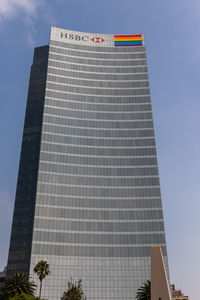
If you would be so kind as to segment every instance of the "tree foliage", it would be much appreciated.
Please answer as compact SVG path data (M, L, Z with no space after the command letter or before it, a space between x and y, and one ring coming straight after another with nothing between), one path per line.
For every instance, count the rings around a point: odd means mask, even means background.
M136 299L137 300L151 300L151 282L149 280L145 280L147 281L143 282L142 286L137 290Z
M26 273L20 272L15 272L12 277L8 278L5 282L4 288L2 290L4 297L10 298L16 296L18 296L24 293L31 295L35 295L34 294L36 287L35 283L34 282L30 280L30 278Z
M67 292L64 292L62 297L61 300L85 300L87 299L83 292L81 279L77 282L73 282L72 277L71 279L68 283L68 288Z
M50 273L49 266L49 264L45 261L41 260L34 268L33 270L37 275L40 281L40 287L39 298L41 297L42 283L43 279Z
M32 296L33 295L24 294L19 295L21 296L16 296L12 298L8 299L11 300L43 300L38 297Z
M3 288L1 288L0 291L0 300L8 300L8 297L6 297L3 291Z

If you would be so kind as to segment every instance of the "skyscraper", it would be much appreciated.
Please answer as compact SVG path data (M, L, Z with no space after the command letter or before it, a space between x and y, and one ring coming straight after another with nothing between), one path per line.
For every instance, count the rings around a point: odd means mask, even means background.
M52 28L49 45L35 48L30 80L19 171L8 262L7 276L16 270L33 273L33 268L40 259L47 260L50 266L51 272L44 284L42 297L52 300L59 299L66 288L66 283L71 277L76 280L81 278L88 300L119 299L134 300L138 286L150 276L150 248L152 244L161 244L167 266L167 256L158 171L150 95L144 40L143 35L126 35L92 34Z

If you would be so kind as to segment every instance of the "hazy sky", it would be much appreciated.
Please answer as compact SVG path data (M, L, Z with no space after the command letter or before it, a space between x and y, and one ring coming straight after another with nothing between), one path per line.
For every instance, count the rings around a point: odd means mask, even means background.
M153 111L158 157L167 241L171 281L193 300L199 300L200 260L200 162L199 158L200 152L200 36L200 0L194 0L101 0L0 0L0 139L1 143L0 154L0 270L6 265L17 176L30 68L33 55L33 47L47 44L49 39L50 26L89 32L131 34L144 33L146 43Z

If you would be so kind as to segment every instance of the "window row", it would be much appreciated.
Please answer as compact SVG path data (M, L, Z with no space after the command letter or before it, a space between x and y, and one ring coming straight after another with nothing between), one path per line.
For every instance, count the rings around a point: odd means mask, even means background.
M101 285L98 290L95 286L93 281L91 284L91 279L95 278L92 276L88 278L82 277L79 272L76 277L74 274L72 278L81 278L84 283L84 287L83 289L85 294L87 295L87 299L100 300L104 299L109 300L122 300L120 299L132 300L137 291L137 289L140 285L140 283L145 281L150 276L146 275L139 279L138 285L134 288L132 282L136 283L135 275L133 278L127 277L132 280L130 284L125 281L123 283L120 278L127 278L121 276L116 282L115 287L112 286L112 281L108 281L104 276L104 281L102 282L101 278L97 277L96 279ZM43 298L51 300L60 299L56 297L63 294L64 287L66 286L66 278L70 278L71 275L75 273L69 272L67 277L65 274L65 280L61 285L60 281L62 277L59 272L55 274L59 274L59 278L58 283L54 283L48 285L48 281L46 279L42 292ZM122 287L118 285L121 283ZM185 297L183 300L187 300ZM91 290L91 286L93 287Z
M114 197L118 198L125 197L123 198L130 197L145 197L150 196L148 197L160 196L160 187L140 187L138 188L134 187L126 188L126 189L122 187L116 188L110 188L88 187L76 185L72 186L68 185L64 186L60 186L51 184L42 183L38 182L38 190L37 188L38 193L44 193L58 195L65 195L66 197L70 196L97 197Z
M86 219L105 220L109 220L109 221L113 220L117 221L128 220L143 220L162 219L163 217L161 208L160 210L155 209L154 211L143 210L129 211L118 211L94 210L90 210L74 209L66 207L67 208L40 207L36 206L35 210L35 214L36 216L57 218L66 219L64 218L77 219Z
M122 112L105 112L91 111L71 110L55 107L51 107L47 105L46 105L44 109L44 113L48 115L48 114L59 118L68 118L73 119L73 118L100 121L102 120L107 121L123 121L127 122L128 120L132 121L143 120L148 119L146 120L152 119L152 110L148 111L136 112L135 111L120 113Z
M123 73L131 74L132 73L147 73L147 67L146 65L140 66L123 67L113 66L114 67L109 66L105 67L106 66L98 66L84 65L66 62L63 62L49 58L48 62L48 66L50 66L63 69L86 72L105 73L107 74L112 73L116 74Z
M142 95L148 95L150 94L149 87L143 88L122 89L112 89L94 88L90 88L77 86L67 85L58 84L50 82L47 81L46 86L47 89L51 89L55 91L69 92L70 93L94 95L101 95L106 97L107 96L123 96Z
M145 52L129 52L119 53L115 52L111 53L107 52L102 53L100 52L95 52L89 51L91 52L83 51L78 51L70 49L64 48L66 49L52 46L50 46L50 52L63 55L69 55L71 56L88 58L112 60L119 59L117 60L130 59L128 60L137 59L146 59L146 55Z
M32 254L49 255L74 256L105 257L149 257L150 253L151 245L144 247L98 247L74 246L49 245L33 243L32 250ZM166 255L166 247L162 247L162 252L165 257Z
M46 97L49 97L69 101L71 101L83 103L94 103L107 105L110 104L116 105L116 104L120 105L124 105L148 103L150 102L150 95L142 95L144 96L139 95L135 96L133 95L129 97L130 96L122 97L103 96L95 95L88 95L68 93L64 93L52 90L50 90L46 89Z
M148 74L145 72L146 73L127 74L119 74L95 73L84 72L80 72L73 70L58 69L55 67L51 67L49 64L48 69L48 73L54 74L56 75L72 77L83 79L94 80L100 80L107 81L105 80L114 81L119 81L117 82L124 81L143 80L148 80Z
M151 114L152 113L151 108L149 105L149 110L144 110L144 109L141 111L133 110L121 112L117 111L100 111L80 109L66 108L61 107L57 105L58 106L52 106L47 103L45 105L45 112L50 114L54 114L58 116L67 116L81 118L81 117L91 119L95 118L96 119L104 119L104 120L108 119L109 122L110 118L112 120L121 120L125 119L125 120L129 119L133 120L135 119L137 120L141 118L142 115L143 119L146 115L149 119L149 114ZM116 115L116 118L112 117Z
M67 185L69 184L74 185L97 186L101 187L102 186L124 186L122 187L131 186L157 186L159 185L159 181L158 177L140 178L98 178L92 177L88 178L88 177L74 176L67 175L47 174L39 174L39 181L48 183L48 184L52 183L53 184Z
M131 139L117 139L94 138L87 137L73 136L64 136L52 135L44 132L42 135L42 143L43 141L64 145L75 145L79 146L84 145L96 146L96 147L100 146L115 147L122 147L143 146L153 146L155 142L153 136L151 137L146 137L138 139L139 138Z
M120 67L141 66L145 66L146 64L146 59L130 60L112 60L92 59L86 58L71 56L67 56L51 53L53 52L49 52L49 59L55 60L58 61L66 62L74 64L82 64L90 66L99 66L103 67L104 66L106 68L110 66L113 67Z
M137 167L127 168L127 166L122 168L123 167L116 167L112 166L108 167L106 166L102 168L97 168L96 166L70 165L57 164L53 164L49 161L46 162L40 161L40 170L45 172L49 172L61 174L71 174L97 176L141 176L156 175L158 174L157 163L155 166L141 167L142 166Z
M116 113L114 112L119 112L123 113L127 112L132 112L151 111L151 104L149 103L136 104L134 103L122 105L117 103L118 104L113 104L111 105L102 103L100 104L93 103L87 102L79 102L71 100L66 99L66 101L64 101L60 99L54 99L46 97L45 101L45 105L48 106L54 106L58 108L73 110L77 110L94 111L98 111L99 113L103 112L107 113L111 112Z
M160 244L165 243L165 238L164 234L144 234L140 235L138 234L134 235L134 234L130 235L124 234L119 235L119 234L99 234L72 233L66 233L39 231L34 231L33 236L33 242L39 241L50 242L55 243L53 242L66 243L89 244L118 244L123 245L135 244L139 245L140 244Z
M40 217L35 217L35 222L34 224L35 228L54 230L88 231L109 232L128 232L132 233L137 232L157 232L164 231L164 223L160 221L152 221L142 222L141 220L137 220L137 222L107 222L89 221L69 220L47 219Z
M73 197L63 197L51 195L39 194L38 192L37 197L37 205L45 205L60 206L84 208L107 209L138 209L143 208L147 210L152 210L158 208L162 209L161 201L160 197L155 197L153 198L149 197L137 199L131 199L117 198L119 199L98 198L92 197L94 198ZM151 229L144 229L148 231L151 231Z
M150 137L154 136L154 131L153 129L137 130L111 130L113 129L106 130L100 129L98 130L94 128L95 129L85 129L69 127L60 127L56 126L56 127L48 125L44 125L43 128L43 134L44 132L48 133L63 136L70 136L70 135L86 137L107 138L119 138L126 139L133 137L133 138L144 137Z
M47 144L43 143L41 148L44 153L47 152L58 154L69 155L67 154L82 155L94 156L105 157L103 156L112 157L116 157L120 156L120 157L141 156L149 156L156 155L156 151L155 147L137 148L128 149L112 148L107 148L89 147L85 147L69 145L64 146L56 145ZM49 127L45 124L44 129L45 130Z
M152 114L153 113L149 114L146 117L146 121L144 118L139 120L119 120L103 120L97 119L99 120L86 119L70 118L72 117L65 118L51 115L47 114L49 115L44 114L44 119L42 120L46 123L49 123L54 125L55 126L61 126L59 127L65 126L94 128L101 129L99 128L114 129L134 129L151 128L153 127Z
M141 87L142 88L149 87L149 85L148 80L128 81L115 82L113 81L101 81L88 79L84 79L65 77L57 76L53 75L48 72L47 79L48 81L56 83L65 84L74 86L91 87L107 89L112 88L120 89Z
M135 166L141 166L156 165L157 161L156 157L145 157L139 158L141 157L133 158L124 158L102 157L88 157L82 156L64 155L52 153L45 153L41 152L40 156L40 160L44 161L48 161L51 163L65 164L78 165L88 165L100 167L106 167L110 166L115 167L124 167L124 169L127 165L128 167Z

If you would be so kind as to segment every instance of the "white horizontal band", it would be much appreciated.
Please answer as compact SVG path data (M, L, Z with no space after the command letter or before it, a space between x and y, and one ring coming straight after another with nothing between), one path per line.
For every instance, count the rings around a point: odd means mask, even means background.
M64 198L66 199L67 197L80 200L84 199L101 200L111 200L120 201L129 200L134 201L134 200L138 201L139 200L140 202L140 199L145 200L143 199L153 200L158 199L156 200L161 200L161 197L159 196L153 196L155 197L149 196L143 196L133 197L135 196L127 197L104 197L88 196L80 195L82 196L68 195L64 195L56 194L52 193L40 192L37 191L37 195L41 196L56 197Z
M98 87L88 86L80 85L76 84L78 85L73 84L63 83L58 82L49 80L50 79L47 79L46 83L54 84L62 86L66 86L73 87L93 89L98 90L98 89L101 90L120 90L118 91L125 90L132 90L145 89L145 90L149 89L149 86L145 87L125 87L119 88L113 87L115 88L111 87ZM56 77L55 74L54 76ZM115 96L114 94L113 96Z
M52 125L54 127L62 127L68 129L66 128L71 128L84 129L91 130L110 131L135 131L150 130L154 130L154 128L153 127L149 128L107 128L103 127L101 128L91 127L75 126L59 124L56 124L49 122L44 121L43 123L44 125L48 125L50 126ZM151 145L150 149L152 147Z
M79 56L63 53L60 53L52 51L51 52L51 47L49 53L49 54L58 55L68 57L72 57L78 59L82 59L87 60L87 59L91 60L104 61L112 61L110 62L115 61L117 62L122 61L141 61L141 60L146 62L146 58L98 58Z
M109 82L107 81L115 83L116 82L121 82L119 83L124 82L124 83L129 82L149 82L149 80L147 79L128 80L117 80L97 79L88 78L72 77L67 75L63 75L52 73L51 74L48 70L48 75L57 77L61 78L65 78L67 79L69 78L75 80L73 79L77 80L81 80L89 82L93 81L96 82Z
M86 219L68 218L64 217L64 218L53 217L39 216L35 215L35 218L40 219L53 220L64 221L62 220L68 221L85 222L102 223L106 222L109 223L144 223L159 222L163 222L163 219L156 219L138 220L122 220L116 219L118 220L113 220L107 219L109 220L103 219Z
M70 146L74 146L79 147L80 145L80 148L95 148L102 149L100 148L105 149L140 149L146 146L136 147L138 146L131 146L123 147L119 146L121 147L105 146L93 146L87 145L71 144L54 142L46 141L42 140L42 144L43 144L47 143L45 144L55 145ZM154 147L156 146L151 146Z
M46 116L50 116L64 119L69 119L82 120L91 121L100 122L104 121L111 122L139 122L148 121L152 121L152 119L145 119L131 120L133 119L128 120L126 119L122 120L118 120L114 119L116 120L106 119L95 119L83 118L75 117L67 116L69 117L53 114L52 114L44 112L45 117ZM152 112L147 112L150 113Z
M55 92L63 94L70 94L82 96L92 96L106 98L112 97L115 98L125 98L123 97L128 98L126 97L130 98L145 97L150 97L150 94L144 95L106 95L90 94L85 94L70 92L66 92L58 90L47 88L46 87L46 91Z
M148 168L157 167L157 165L146 165L140 166L142 165L137 166L123 165L118 166L114 165L115 166L111 165L110 166L106 165L100 165L78 164L62 163L58 162L54 162L50 161L40 160L40 163L47 163L48 165L52 165L50 164L65 166L63 165L71 166L82 167L95 168L93 167L98 168L115 169L122 169L120 168L127 169L144 168Z
M119 115L124 114L129 114L146 113L152 113L152 111L151 110L145 111L127 111L123 112L125 111L120 112L119 110L119 112L115 111L100 111L90 110L78 109L68 108L57 106L56 106L45 104L45 108L47 107L63 111L64 110L68 111L68 110L76 112L77 111L93 113L104 114L121 114Z
M62 70L81 73L87 74L88 73L93 74L112 75L110 76L115 75L115 76L126 75L139 75L144 74L148 75L148 73L146 72L142 72L132 73L134 72L128 73L129 72L125 73L121 73L123 72L118 73L114 73L110 72L109 73L88 71L87 72L85 71L79 70L81 71L77 70L67 69L63 67L64 68L58 67L56 65L56 67L49 64L48 67L48 71L49 69L49 68L53 68L58 70ZM51 59L50 61L55 61Z
M143 103L109 103L97 102L93 102L79 101L67 99L63 99L55 97L46 96L45 99L50 99L56 101L64 102L69 103L67 102L82 104L97 105L108 106L106 105L115 106L128 106L128 108L131 106L145 105L149 105L151 106L150 100L146 100L149 102ZM104 112L103 110L102 112Z
M70 246L82 246L91 247L91 246L99 248L106 247L111 248L115 247L122 248L127 247L125 248L130 248L147 247L151 247L152 245L151 243L147 244L101 244L83 243L67 243L55 242L37 241L33 240L32 242L33 246L35 244L48 245L52 246L50 245ZM165 244L158 244L161 246L165 246Z
M158 175L154 175L138 176L103 176L93 175L77 174L65 173L55 172L41 171L40 169L39 174L43 174L58 175L65 176L76 177L81 178L79 177L90 178L109 178L118 179L124 178L122 179L139 178L139 179L146 178L159 178L159 176Z
M127 66L115 66L97 65L93 64L89 65L89 64L78 63L66 61L60 60L54 58L50 58L49 56L48 61L53 61L65 64L75 65L82 66L86 66L90 68L90 67L94 68L92 67L97 67L101 69L111 68L115 69L116 68L128 68L143 67L147 67L146 63L145 64L143 65ZM55 54L53 55L57 55L59 54ZM146 61L145 59L145 63Z
M86 234L91 235L89 234L102 235L137 235L158 234L163 234L166 232L162 231L140 231L142 232L136 231L128 231L130 232L124 231L113 232L107 231L84 231L76 230L78 231L72 230L64 230L50 229L46 229L35 227L34 230L36 232L50 232L67 233L82 234Z
M37 204L36 202L36 207L53 208L75 210L93 211L97 211L95 212L102 211L109 211L113 212L132 211L162 211L162 208L120 208L90 208L83 207L77 206L79 207L62 206L55 205Z
M156 155L149 155L137 156L131 155L133 156L112 156L96 155L79 154L69 153L65 153L55 152L51 151L41 150L40 154L46 153L55 155L56 154L69 157L71 156L80 157L101 158L119 159L124 159L137 158L135 159L140 158L156 158Z
M81 135L69 134L65 134L50 132L43 130L42 133L45 134L55 136L59 136L68 137L90 139L97 140L95 139L102 140L107 140L111 141L116 140L116 141L123 140L138 140L153 139L154 137L155 136L145 137L105 137L89 136Z
M145 186L144 185L138 186L111 186L87 185L75 184L61 183L47 182L38 180L38 182L37 183L41 185L48 185L52 187L53 186L60 187L58 186L71 187L75 187L87 189L89 188L106 189L112 189L116 190L117 189L124 190L129 189L127 190L145 189L158 189L161 187L158 185L151 186L153 185Z

